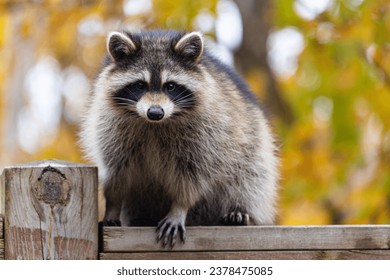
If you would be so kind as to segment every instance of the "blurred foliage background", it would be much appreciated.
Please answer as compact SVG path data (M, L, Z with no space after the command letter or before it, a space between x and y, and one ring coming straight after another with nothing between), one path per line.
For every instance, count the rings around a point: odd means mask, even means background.
M83 161L77 142L78 124L94 78L99 69L105 50L106 32L123 29L138 30L148 28L198 29L209 38L217 56L236 67L246 79L255 93L270 109L275 131L279 136L282 162L279 224L390 223L390 2L386 0L203 0L194 1L184 0L120 0L116 1L70 0L56 0L14 1L0 0L0 168L10 164L49 158L56 158L73 161Z

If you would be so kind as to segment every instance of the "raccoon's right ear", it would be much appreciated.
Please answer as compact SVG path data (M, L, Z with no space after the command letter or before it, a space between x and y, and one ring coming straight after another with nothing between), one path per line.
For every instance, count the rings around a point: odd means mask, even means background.
M107 49L112 58L116 61L119 61L136 53L137 49L137 48L134 42L129 37L122 33L118 32L110 32L107 39Z
M175 52L179 55L190 60L192 62L197 62L201 56L203 52L204 44L202 34L199 32L192 32L185 35L178 41L174 47Z

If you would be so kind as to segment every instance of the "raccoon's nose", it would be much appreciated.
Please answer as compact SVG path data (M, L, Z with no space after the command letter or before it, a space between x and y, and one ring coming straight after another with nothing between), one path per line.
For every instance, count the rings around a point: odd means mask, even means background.
M155 121L160 120L164 117L164 109L159 106L152 106L148 109L147 113L147 117L151 120Z

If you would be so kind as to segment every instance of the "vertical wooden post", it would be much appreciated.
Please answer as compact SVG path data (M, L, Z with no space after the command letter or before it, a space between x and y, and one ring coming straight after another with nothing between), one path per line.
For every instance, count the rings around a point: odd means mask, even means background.
M0 176L0 260L4 260L5 256L4 255L4 219L3 215L5 211L4 205L5 201L5 197L3 176Z
M5 202L0 203L0 210L3 214L5 222L5 259L98 259L98 247L97 168L92 166L53 160L47 161L37 162L9 167L5 168L2 175L0 191L5 197Z
M4 221L2 216L0 213L0 260L4 260L4 238L3 223ZM0 199L1 201L1 197L0 195Z

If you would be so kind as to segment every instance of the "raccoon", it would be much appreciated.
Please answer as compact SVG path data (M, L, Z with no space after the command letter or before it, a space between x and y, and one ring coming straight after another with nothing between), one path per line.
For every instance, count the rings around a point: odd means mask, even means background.
M269 123L257 101L246 85L236 72L213 56L205 45L203 35L198 32L152 30L136 33L127 31L110 33L107 40L107 54L106 62L96 80L87 112L82 125L81 142L88 157L98 165L106 200L106 211L103 223L110 226L157 226L157 240L164 246L174 246L177 241L185 242L185 225L260 225L273 223L276 211L278 168L277 149Z

